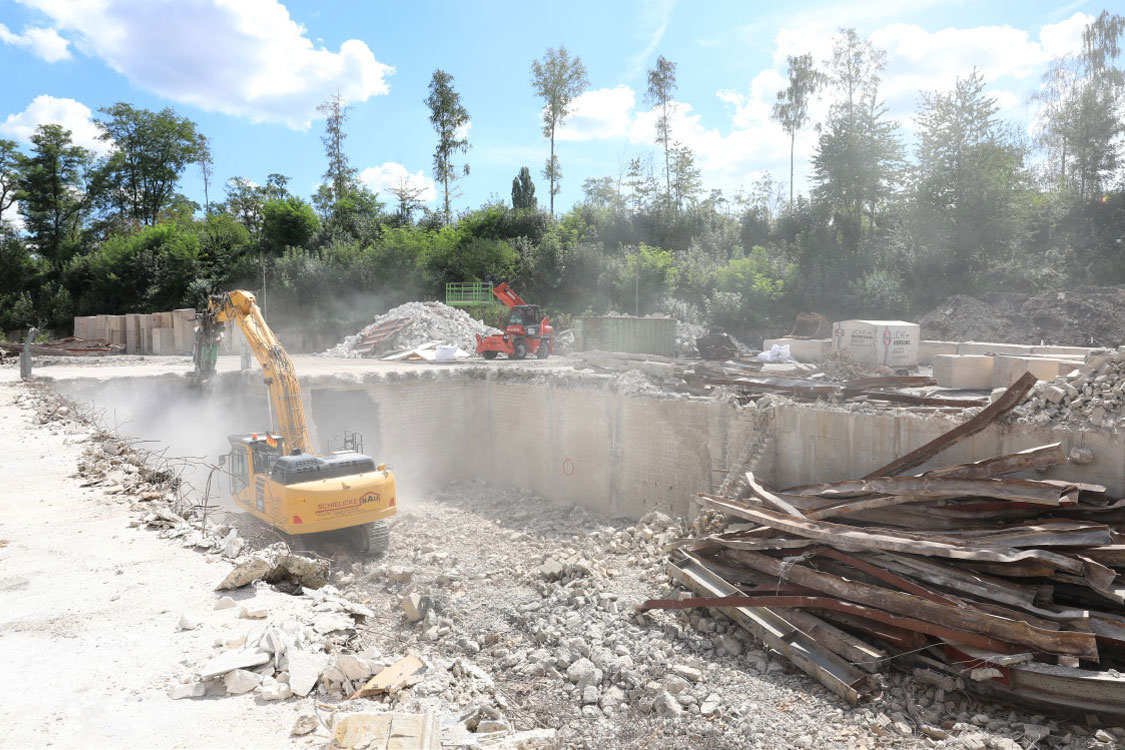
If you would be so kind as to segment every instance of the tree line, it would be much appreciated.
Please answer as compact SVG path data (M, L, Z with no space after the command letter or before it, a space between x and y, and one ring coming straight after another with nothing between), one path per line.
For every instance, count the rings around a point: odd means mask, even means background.
M788 58L788 78L771 113L790 140L788 183L765 175L734 195L705 187L695 155L675 131L677 64L660 55L647 76L645 99L656 115L652 146L630 157L616 174L585 180L582 200L559 216L554 206L564 175L555 137L589 83L583 61L560 45L530 64L530 86L542 103L542 133L550 148L542 170L547 206L541 208L531 168L524 167L512 178L511 197L454 215L458 181L469 173L468 111L448 71L434 70L425 99L436 138L431 171L441 196L436 210L424 205L422 187L403 180L385 203L360 182L346 151L349 104L337 94L323 102L325 174L313 196L295 195L281 171L259 184L239 175L226 180L216 201L211 146L194 123L169 108L156 113L121 102L100 110L97 124L108 153L100 157L74 144L70 133L59 125L41 125L26 148L0 139L0 331L35 325L66 333L73 315L156 311L202 304L212 292L238 286L264 291L271 322L343 334L399 301L442 296L445 282L504 279L557 315L607 312L662 313L744 334L787 323L796 310L816 310L831 316L919 316L950 294L1033 291L1095 283L1124 283L1125 196L1120 161L1125 125L1125 76L1118 64L1125 18L1103 11L1084 31L1079 53L1052 61L1032 99L1039 111L1032 136L1003 119L982 75L974 69L948 90L920 92L909 141L879 94L887 56L851 29L840 30L827 61L806 54ZM810 127L817 133L807 196L794 189L796 137ZM176 191L190 166L198 168L205 189L201 207ZM817 97L829 104L824 122L809 121Z

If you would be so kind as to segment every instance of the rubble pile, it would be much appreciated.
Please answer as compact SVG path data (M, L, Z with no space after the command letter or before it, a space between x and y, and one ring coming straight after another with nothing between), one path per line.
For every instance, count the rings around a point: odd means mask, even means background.
M1125 602L1116 579L1125 569L1118 542L1125 529L1124 501L1108 497L1103 486L1006 478L1066 464L1069 457L1058 443L970 464L943 467L914 476L910 472L944 450L982 430L1016 406L1036 382L1028 373L983 411L959 427L862 478L775 491L749 475L736 496L699 495L700 507L723 514L739 525L683 543L670 557L669 575L697 595L645 601L641 611L717 608L848 703L861 704L883 691L881 672L896 665L950 693L964 691L1053 711L1075 709L1110 718L1125 718L1125 663L1117 646L1125 632ZM972 728L959 720L943 726L941 708L932 716L915 716L917 729L935 741L965 736ZM911 723L884 726L892 734L912 734Z
M1014 413L1018 420L1039 425L1061 425L1117 431L1125 422L1125 351L1117 350L1093 354L1086 364L1065 375L1058 376L1051 381L1041 381L1036 384L1024 404Z
M464 311L436 301L404 303L375 318L374 322L325 352L321 356L352 358L364 356L378 356L392 351L415 348L430 343L450 345L472 353L476 349L476 335L489 335L498 331L473 318Z
M953 295L919 320L923 339L951 341L985 341L1037 345L1044 343L1075 346L1119 346L1125 344L1125 286L1098 287L1093 286L1063 291L1049 291L1034 295L1022 293L997 293L978 299L965 295Z

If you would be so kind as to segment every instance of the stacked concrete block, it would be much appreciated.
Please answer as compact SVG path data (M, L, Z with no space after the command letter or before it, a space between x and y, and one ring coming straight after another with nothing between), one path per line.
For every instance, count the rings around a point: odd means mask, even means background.
M938 385L947 388L983 390L992 388L994 360L993 356L983 355L938 354L933 357L933 365L934 377Z
M938 341L930 341L924 340L919 343L918 354L918 363L928 365L933 363L933 358L938 355L952 355L958 353L958 342Z
M1058 356L1077 359L1084 358L1091 352L1096 351L1094 348L1086 347L1060 346L1046 345L1033 347L1031 352L1035 356Z
M807 339L779 338L777 339L766 339L763 343L763 351L769 351L773 345L784 346L789 346L791 355L799 362L822 362L828 357L832 349L832 339Z
M139 314L128 314L124 316L125 318L125 354L135 354L140 353L139 339Z
M990 342L960 342L956 353L964 355L1000 355L1023 356L1031 356L1033 347L1027 345L1009 344Z
M1026 372L1030 372L1040 380L1050 381L1060 374L1066 374L1083 363L1078 360L1070 360L1061 358L1020 356L998 355L995 359L993 370L992 387L997 388L1010 386Z
M153 352L152 335L152 323L151 316L146 314L138 315L138 326L139 332L138 336L140 347L140 353L145 354L149 354Z
M112 344L125 347L126 343L126 336L125 315L112 315L107 317L107 337Z

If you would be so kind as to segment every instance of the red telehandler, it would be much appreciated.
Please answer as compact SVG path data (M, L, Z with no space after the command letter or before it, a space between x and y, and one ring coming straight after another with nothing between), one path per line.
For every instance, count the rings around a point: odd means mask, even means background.
M477 335L477 353L490 360L496 358L497 354L504 353L510 359L523 359L531 354L545 360L553 350L553 329L547 316L543 315L538 305L526 304L505 282L493 288L492 292L501 302L509 308L508 319L502 326L504 333L487 336Z

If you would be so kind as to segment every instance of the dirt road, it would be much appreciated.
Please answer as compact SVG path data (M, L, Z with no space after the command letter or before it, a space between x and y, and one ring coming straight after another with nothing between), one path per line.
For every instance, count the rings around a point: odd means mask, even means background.
M74 471L86 434L68 422L39 427L23 398L24 386L0 384L0 589L0 679L5 689L0 705L0 747L279 748L305 742L289 738L290 727L309 701L258 702L251 694L172 701L167 694L168 687L214 653L213 639L224 631L245 632L250 626L232 610L214 611L215 585L230 567L228 563L181 547L150 532L127 527L132 514L126 503L95 488L83 488ZM297 604L295 598L264 589L243 593L273 611ZM199 630L176 631L182 612L203 621Z

